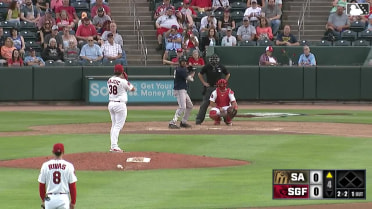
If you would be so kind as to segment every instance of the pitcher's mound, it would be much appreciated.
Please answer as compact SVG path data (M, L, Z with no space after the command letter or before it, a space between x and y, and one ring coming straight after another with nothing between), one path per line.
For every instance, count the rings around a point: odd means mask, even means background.
M160 169L191 168L219 167L236 166L246 165L251 163L247 161L228 159L203 156L170 153L152 152L136 152L112 153L88 152L90 153L84 153L66 154L62 158L74 164L76 170L97 170L101 171L108 170L137 170ZM46 157L39 157L31 158L0 161L0 167L27 168L40 169L43 162L53 158L53 156ZM151 158L150 162L127 162L127 158L136 158L141 157ZM122 165L123 169L116 168L118 164Z

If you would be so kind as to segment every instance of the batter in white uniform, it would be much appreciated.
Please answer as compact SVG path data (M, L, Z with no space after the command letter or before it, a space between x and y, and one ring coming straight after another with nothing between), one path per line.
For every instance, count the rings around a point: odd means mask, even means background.
M109 100L108 109L110 113L111 117L112 124L110 133L111 145L110 152L124 152L118 145L118 139L120 131L123 127L125 123L127 115L127 108L126 104L128 100L127 92L136 90L134 86L128 82L127 74L125 73L122 65L118 64L114 66L114 76L107 81L107 85L109 93Z
M76 201L76 184L77 178L75 174L74 166L69 162L62 159L64 152L64 146L62 143L58 143L53 146L52 151L56 158L43 163L38 179L39 185L39 191L42 202L42 207L45 207L45 209L74 209ZM70 201L69 196L72 196Z

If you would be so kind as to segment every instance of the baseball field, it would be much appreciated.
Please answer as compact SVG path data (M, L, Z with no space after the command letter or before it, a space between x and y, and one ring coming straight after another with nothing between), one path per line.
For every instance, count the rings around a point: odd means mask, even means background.
M20 106L0 105L0 209L41 208L37 180L41 164L52 157L51 149L54 143L60 142L65 144L65 158L74 164L78 178L76 209L188 209L237 208L344 209L350 208L363 209L372 208L372 199L368 192L372 186L371 180L372 116L372 106L368 104L323 104L248 104L239 106L239 115L233 120L233 126L215 126L209 118L200 126L194 126L194 121L199 107L195 106L190 119L191 129L172 130L168 129L168 123L174 114L177 105L161 106L128 106L128 117L119 139L119 145L127 152L123 153L109 153L109 142L110 117L106 106L27 105ZM367 191L365 200L273 200L273 169L366 169L366 183ZM151 157L151 162L125 162L128 157ZM118 164L123 165L123 169L117 168Z

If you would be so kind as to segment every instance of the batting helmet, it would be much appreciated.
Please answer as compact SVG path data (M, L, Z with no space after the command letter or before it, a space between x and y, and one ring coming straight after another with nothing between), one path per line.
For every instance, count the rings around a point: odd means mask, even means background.
M181 62L187 62L187 60L186 56L183 56L179 57L179 62L181 65Z
M216 84L217 87L221 90L225 90L227 86L228 83L227 80L223 79L219 79Z
M209 63L213 66L217 66L219 64L220 60L219 56L217 54L213 54L209 59Z

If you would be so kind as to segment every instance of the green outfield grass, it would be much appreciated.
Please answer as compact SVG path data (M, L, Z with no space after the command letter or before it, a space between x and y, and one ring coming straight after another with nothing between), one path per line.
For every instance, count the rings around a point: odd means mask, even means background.
M294 205L372 201L368 193L372 185L371 181L367 181L367 200L357 201L337 200L272 200L272 169L367 169L367 179L371 179L372 175L368 171L372 169L370 151L372 140L367 138L338 137L313 135L160 135L129 134L121 134L120 143L129 151L151 151L190 154L252 161L250 165L236 167L189 169L174 169L135 171L107 171L103 172L83 171L76 171L78 179L77 187L78 191L77 208L88 209L139 209L168 209L185 208L196 209ZM19 137L0 137L0 160L13 159L50 155L52 145L57 142L65 143L66 153L95 152L107 152L109 140L108 134L82 134L68 135L25 136ZM24 169L0 168L0 209L27 208L39 208L40 200L38 193L38 169ZM109 122L108 111L58 111L44 112L35 111L33 112L0 112L0 131L16 131L25 130L31 125ZM299 116L282 118L260 119L237 118L240 120L324 121L371 124L372 112L364 111L343 111L351 115L320 115L326 113L337 113L341 111L314 110L246 110L240 112L287 112L308 114L308 116ZM175 111L147 111L131 110L126 121L169 121Z

